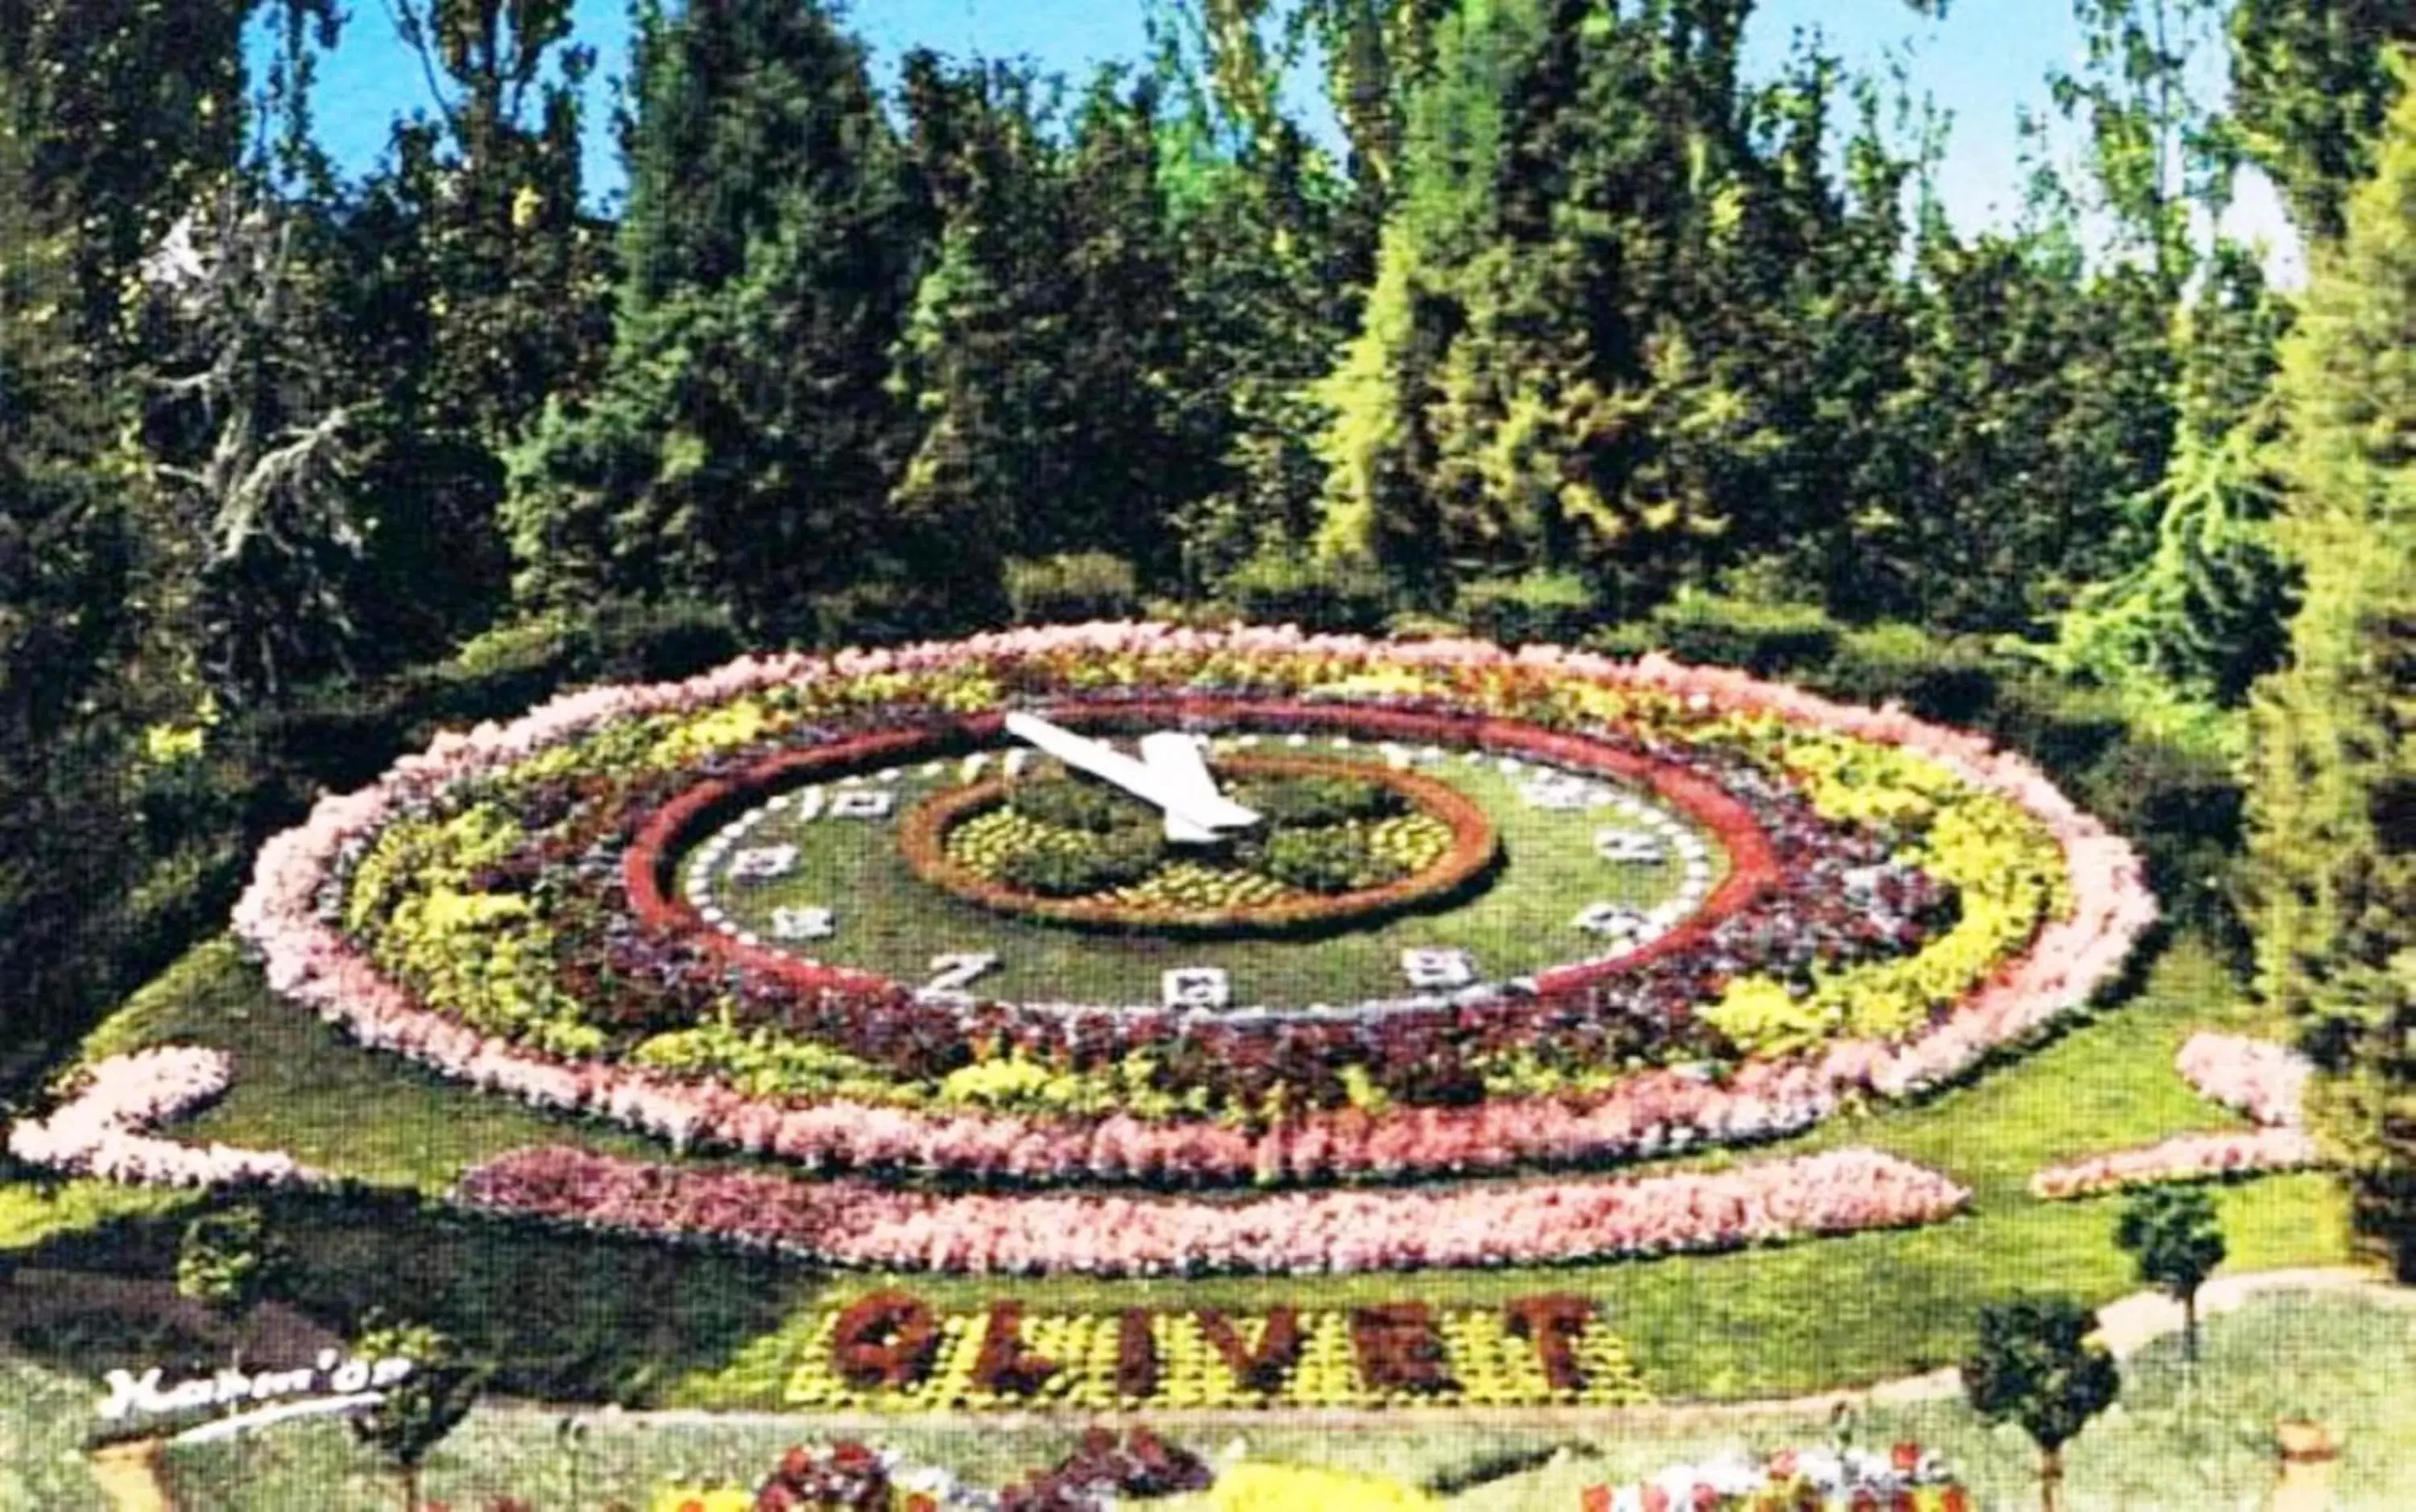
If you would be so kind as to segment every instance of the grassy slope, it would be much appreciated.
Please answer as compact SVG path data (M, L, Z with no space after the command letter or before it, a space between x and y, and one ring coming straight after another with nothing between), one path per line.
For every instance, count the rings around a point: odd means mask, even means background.
M1419 1295L1464 1302L1575 1288L1603 1301L1655 1392L1667 1399L1762 1397L1879 1378L1955 1359L1980 1301L2048 1287L2098 1302L2132 1288L2126 1261L2110 1244L2111 1203L2035 1203L2023 1186L2045 1160L2236 1121L2193 1095L2170 1070L2173 1049L2197 1026L2258 1027L2208 953L2185 938L2156 964L2140 996L2023 1061L1926 1106L1850 1117L1772 1153L1865 1142L1939 1167L1975 1190L1972 1215L1935 1228L1691 1259L1563 1269L1284 1280L1280 1295L1299 1306ZM345 1311L376 1302L488 1321L501 1345L536 1352L532 1379L568 1385L582 1374L657 1400L774 1406L793 1341L819 1300L874 1283L726 1257L627 1244L496 1235L483 1225L403 1212L365 1220L304 1204L292 1219L322 1306ZM235 1054L239 1075L227 1099L182 1129L187 1137L274 1146L385 1185L439 1192L469 1163L526 1143L567 1140L627 1153L649 1148L634 1136L531 1112L422 1075L341 1043L322 1025L267 1001L256 976L223 940L199 950L127 1005L86 1046L96 1055L162 1040L217 1043ZM2348 1254L2340 1204L2324 1178L2302 1175L2219 1190L2235 1268L2335 1263ZM1111 1283L1076 1279L1010 1282L916 1277L905 1282L938 1303L973 1304L1007 1291L1037 1309L1133 1304L1250 1306L1278 1288L1261 1279ZM173 1211L186 1194L119 1193L73 1183L58 1204L0 1190L0 1241L21 1248L115 1214ZM649 1324L644 1300L676 1280L680 1317Z
M80 1451L95 1397L85 1383L59 1372L55 1368L0 1353L0 1509L65 1509L100 1506L100 1490Z

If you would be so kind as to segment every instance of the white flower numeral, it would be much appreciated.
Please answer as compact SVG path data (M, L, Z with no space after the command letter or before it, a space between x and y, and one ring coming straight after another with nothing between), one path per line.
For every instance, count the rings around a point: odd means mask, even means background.
M1595 854L1607 861L1624 863L1659 863L1667 858L1662 841L1649 831L1614 827L1597 830L1594 837Z
M836 933L835 911L827 907L808 906L805 907L776 907L772 914L771 930L775 939L789 940L825 938Z
M798 848L793 845L739 848L732 853L728 875L734 879L766 879L784 876L795 866Z
M1423 990L1453 989L1472 985L1477 979L1473 957L1466 950L1444 948L1410 948L1401 951L1402 971L1411 986Z
M1574 927L1590 934L1612 937L1632 936L1640 932L1647 922L1645 916L1633 907L1608 902L1596 902L1578 913L1572 921Z
M1521 786L1520 794L1523 802L1530 808L1551 812L1572 812L1584 810L1596 802L1596 789L1581 779L1563 772L1535 778Z
M934 977L919 991L926 996L963 996L963 989L979 977L999 965L1000 957L994 953L974 952L954 952L933 956L929 964Z
M1185 967L1167 970L1162 975L1162 992L1164 1003L1170 1008L1223 1008L1231 1002L1230 975L1220 967Z
M892 790L875 788L842 791L832 799L829 811L833 817L860 818L876 818L887 816L893 811L896 795Z

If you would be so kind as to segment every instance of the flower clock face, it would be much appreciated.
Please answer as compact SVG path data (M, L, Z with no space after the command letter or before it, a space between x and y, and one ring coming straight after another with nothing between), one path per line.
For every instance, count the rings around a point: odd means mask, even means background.
M659 1132L676 1148L750 1151L811 1174L679 1164L669 1177L581 1151L518 1152L465 1177L465 1201L662 1232L727 1218L732 1237L841 1264L941 1270L1336 1270L1546 1262L1702 1248L1942 1217L1968 1195L1919 1166L1857 1149L1636 1179L1598 1172L1615 1161L1802 1130L1854 1099L1904 1097L1962 1074L2084 1002L2153 918L2135 856L2027 767L1969 736L1726 673L1483 646L1112 625L1032 631L895 651L745 660L685 683L579 692L508 726L451 737L270 845L237 919L278 988L378 1045L491 1088Z
M1736 873L1716 826L1651 786L1653 766L1602 754L1599 771L1467 746L1358 739L1349 711L1324 711L1289 731L1258 728L1239 712L1212 730L1150 732L1141 746L1191 752L1208 791L1242 818L1217 832L1078 762L1123 751L1049 722L1048 731L1081 741L1069 761L1019 742L998 744L959 730L935 730L928 754L826 765L786 753L763 764L767 783L681 834L669 834L666 910L748 948L769 945L811 965L841 962L938 1000L982 994L1065 1013L1244 1012L1376 1015L1462 999L1491 1002L1577 962L1617 964L1680 930ZM1061 709L1074 722L1132 726L1133 712ZM1744 826L1751 816L1722 806L1714 818Z

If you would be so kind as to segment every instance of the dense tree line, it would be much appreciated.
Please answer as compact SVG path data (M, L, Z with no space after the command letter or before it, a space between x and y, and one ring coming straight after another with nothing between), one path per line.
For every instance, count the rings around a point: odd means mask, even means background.
M1762 80L1740 61L1751 0L1152 0L1152 54L1082 81L915 52L885 94L844 13L825 0L642 0L620 134L629 188L609 221L581 184L581 84L594 66L564 0L399 0L394 15L429 93L366 177L340 177L312 128L315 62L354 38L324 0L0 0L0 981L11 1020L37 1025L94 981L123 897L174 892L212 863L196 832L260 824L275 806L243 787L297 712L449 668L492 667L629 615L723 619L746 643L818 644L944 633L1076 606L1587 636L1705 608L1984 637L2229 752L2253 732L2259 827L2248 897L2266 993L2299 1011L2341 1085L2335 1119L2383 1234L2409 1204L2400 1035L2412 1010L2396 876L2411 841L2405 706L2407 427L2408 107L2389 43L2416 41L2403 6L2304 0L2074 0L2087 48L2047 85L2078 159L2040 158L2016 223L1966 232L1936 208L1940 125L1903 82L1852 76L1813 38ZM2209 233L2245 163L2273 175L2315 252L2304 301L2271 290L2250 250ZM1321 58L1343 151L1326 152L1277 87L1310 54ZM2229 64L2225 110L2190 91L2212 48ZM278 45L248 77L241 37L264 16Z

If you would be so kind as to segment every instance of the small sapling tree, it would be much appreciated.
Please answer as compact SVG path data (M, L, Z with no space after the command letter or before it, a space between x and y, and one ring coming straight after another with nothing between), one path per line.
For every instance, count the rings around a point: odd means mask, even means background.
M2186 1357L2194 1363L2197 1357L2196 1295L2227 1253L2210 1196L2198 1188L2159 1187L2143 1190L2129 1200L2121 1213L2115 1236L2119 1247L2134 1255L2138 1278L2178 1300L2184 1309L2184 1345Z
M2114 1401L2120 1390L2119 1373L2110 1353L2100 1343L2086 1341L2095 1323L2092 1315L2075 1301L2061 1297L1988 1306L1982 1309L1976 1350L1960 1370L1972 1410L1988 1422L2016 1421L2041 1450L2042 1512L2057 1512L2063 1472L2062 1448L2092 1418Z
M383 1400L352 1417L355 1437L377 1452L398 1474L403 1488L405 1512L419 1512L420 1472L426 1456L471 1411L489 1370L467 1358L449 1337L426 1325L398 1324L370 1327L352 1347L355 1356L369 1361L401 1359L411 1362L411 1372L400 1382L383 1387Z

